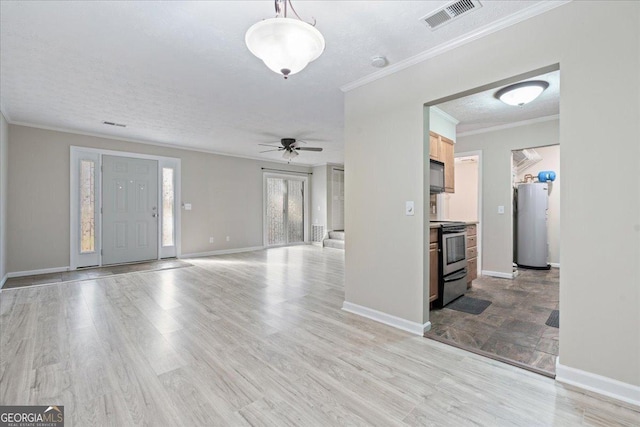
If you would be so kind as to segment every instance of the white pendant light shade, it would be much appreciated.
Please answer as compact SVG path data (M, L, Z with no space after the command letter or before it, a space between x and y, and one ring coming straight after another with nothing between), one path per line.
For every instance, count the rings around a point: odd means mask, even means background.
M286 77L298 73L310 63L321 55L325 47L325 42L321 33L313 26L305 22L295 19L278 17L265 20L257 23L250 27L245 36L246 45L253 54L262 60L269 69Z
M544 81L527 81L508 86L496 92L495 97L508 105L517 106L521 106L534 100L550 85Z
M298 156L299 154L298 152L294 150L290 151L289 150L285 150L283 154L283 158L289 160L290 160Z

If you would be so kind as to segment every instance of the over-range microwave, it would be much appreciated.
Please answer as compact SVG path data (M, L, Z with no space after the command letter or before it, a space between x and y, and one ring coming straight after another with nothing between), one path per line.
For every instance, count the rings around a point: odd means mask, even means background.
M430 160L430 194L438 193L442 193L445 191L444 186L444 163L439 161L434 160Z

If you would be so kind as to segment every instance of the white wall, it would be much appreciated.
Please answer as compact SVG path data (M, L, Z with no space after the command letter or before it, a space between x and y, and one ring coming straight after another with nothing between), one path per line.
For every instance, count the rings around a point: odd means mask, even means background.
M444 193L444 209L448 214L447 219L451 220L468 221L478 221L478 183L479 179L478 172L478 161L474 162L456 162L454 174L455 176L455 193Z
M69 266L69 167L71 145L181 158L182 164L182 202L192 203L192 211L182 211L182 254L188 254L263 246L263 174L262 167L310 172L309 167L266 162L149 145L14 125L9 125L9 180L8 199L7 272L16 272ZM209 244L209 237L214 237L214 244Z
M572 2L345 93L345 118L346 220L349 236L346 258L346 301L416 322L424 321L424 274L428 274L428 265L423 266L424 228L428 219L423 204L428 178L422 179L427 155L423 105L460 92L560 63L561 74L560 133L562 176L561 258L563 271L560 284L560 365L640 387L640 169L640 2L617 2L614 9L609 2ZM485 241L507 248L507 266L502 265L504 257L491 256L484 247L485 263L493 263L496 270L509 271L512 242L509 234L508 212L498 218L497 205L510 206L510 169L502 173L500 163L510 164L510 150L493 149L486 140L487 148L483 152L483 173L486 178L495 167L496 181L505 185L488 193L488 179L483 181L483 195L487 198L483 216ZM404 201L416 200L416 217L404 216ZM615 215L596 206L603 197L616 209ZM609 166L606 180L594 172L602 169L603 161ZM529 129L511 130L518 139ZM456 149L463 152L478 149L457 147L463 143L459 137ZM603 27L600 22L616 22ZM402 150L397 149L398 140L402 142Z
M0 285L2 285L7 271L7 205L8 183L8 124L3 114L0 112Z
M439 134L454 141L455 142L457 137L456 130L457 122L452 121L451 116L443 114L442 110L435 108L429 108L429 130Z
M460 136L455 148L461 152L482 150L483 174L482 180L483 216L481 250L483 254L482 270L506 274L512 274L513 250L513 216L511 162L512 150L535 147L557 143L560 138L559 120L553 120L468 136ZM504 214L498 214L498 206L504 206Z
M536 176L539 171L556 171L556 181L548 183L548 189L549 195L548 204L547 227L549 252L548 257L548 262L555 264L560 264L560 197L561 181L562 175L560 169L560 147L557 145L552 146L535 148L542 158L542 160L524 171L518 177L518 181L523 181L524 175L529 174Z
M322 165L320 166L316 166L312 168L311 189L311 207L312 205L311 220L313 225L321 225L325 227L325 232L327 229L327 165Z

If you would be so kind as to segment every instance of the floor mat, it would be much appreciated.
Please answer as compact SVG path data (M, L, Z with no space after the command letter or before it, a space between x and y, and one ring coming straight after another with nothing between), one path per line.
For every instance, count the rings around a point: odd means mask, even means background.
M463 312L470 314L478 315L482 313L485 309L491 305L491 301L473 298L472 297L462 296L445 307L447 308Z
M559 328L559 310L553 310L545 323L548 326L556 328Z

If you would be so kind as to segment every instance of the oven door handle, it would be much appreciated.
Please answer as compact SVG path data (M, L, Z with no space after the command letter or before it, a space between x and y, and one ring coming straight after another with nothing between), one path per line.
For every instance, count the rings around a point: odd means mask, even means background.
M451 274L443 278L445 282L449 282L459 280L463 278L467 275L467 270L466 268Z

